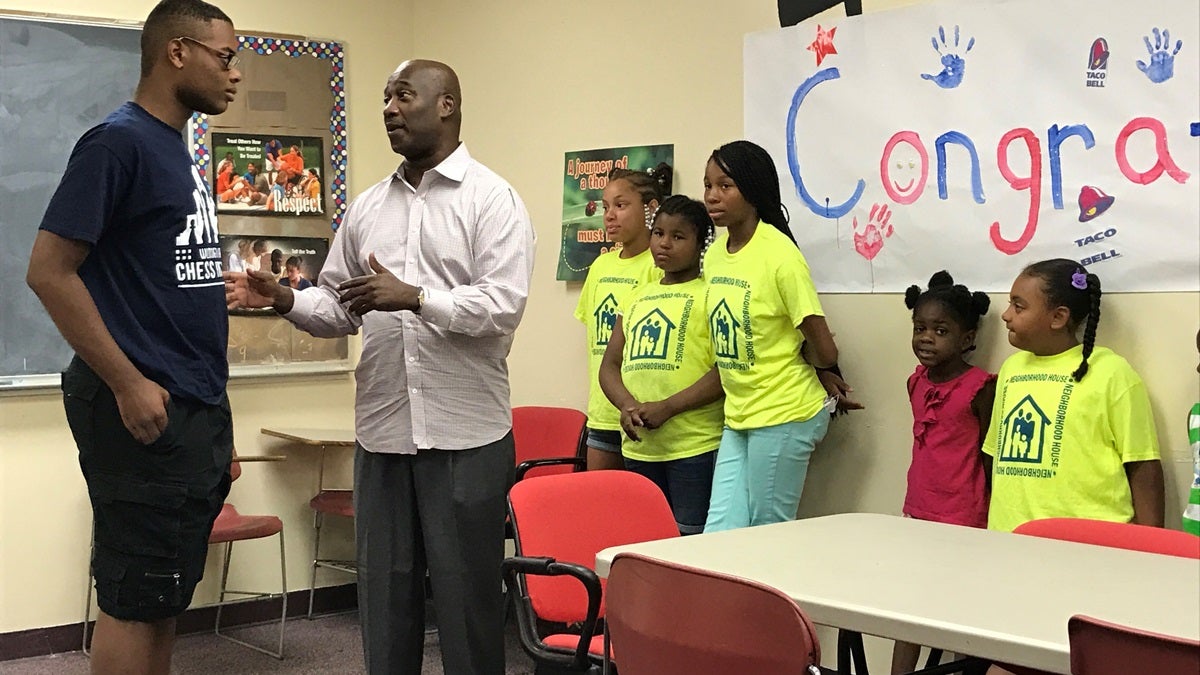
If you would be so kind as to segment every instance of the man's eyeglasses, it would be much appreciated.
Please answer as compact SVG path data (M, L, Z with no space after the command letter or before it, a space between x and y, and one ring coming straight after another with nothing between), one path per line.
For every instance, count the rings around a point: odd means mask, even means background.
M232 69L240 64L240 57L234 52L227 52L220 50L189 36L181 36L173 39L180 40L185 40L196 44L205 48L218 58L225 70Z

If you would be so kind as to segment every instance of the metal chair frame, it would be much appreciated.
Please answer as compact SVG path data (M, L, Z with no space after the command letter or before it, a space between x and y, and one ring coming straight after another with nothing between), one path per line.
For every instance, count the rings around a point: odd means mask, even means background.
M314 509L314 540L309 589L308 606L306 617L311 620L314 615L314 604L317 570L321 568L330 569L352 575L357 575L357 566L354 560L328 558L321 558L319 552L324 513ZM325 463L327 451L327 447L322 444L320 457L318 481L318 495L337 492L352 492L352 490L342 490L326 489L324 483Z

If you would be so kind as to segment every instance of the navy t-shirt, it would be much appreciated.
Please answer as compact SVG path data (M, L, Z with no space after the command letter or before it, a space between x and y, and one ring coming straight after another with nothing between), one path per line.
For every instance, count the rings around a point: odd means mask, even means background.
M222 399L228 379L227 353L228 327L214 201L178 131L131 101L111 113L104 122L85 133L76 144L60 184L47 209L40 228L66 238L88 242L93 247L78 271L116 343L146 377L164 387L171 395L216 404Z

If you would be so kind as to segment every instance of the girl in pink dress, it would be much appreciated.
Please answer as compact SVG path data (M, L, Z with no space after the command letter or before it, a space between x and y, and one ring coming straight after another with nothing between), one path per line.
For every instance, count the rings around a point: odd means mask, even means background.
M913 518L983 528L987 525L988 490L982 443L989 424L995 390L995 375L968 363L964 357L975 348L976 330L990 303L987 295L954 283L948 272L940 271L931 277L928 290L922 292L916 284L906 289L905 305L912 310L912 349L920 363L908 380L908 391L913 413L913 447L903 514ZM920 646L897 641L893 654L893 673L908 673L916 668Z

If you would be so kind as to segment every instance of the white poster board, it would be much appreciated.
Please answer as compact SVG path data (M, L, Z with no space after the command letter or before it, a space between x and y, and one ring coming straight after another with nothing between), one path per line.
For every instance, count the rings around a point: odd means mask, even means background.
M821 292L898 292L944 268L973 289L1006 292L1022 267L1037 260L1062 257L1082 261L1113 291L1200 291L1200 3L1193 0L1013 0L931 4L835 20L810 20L793 27L748 35L745 44L745 136L765 147L775 159L793 229Z

